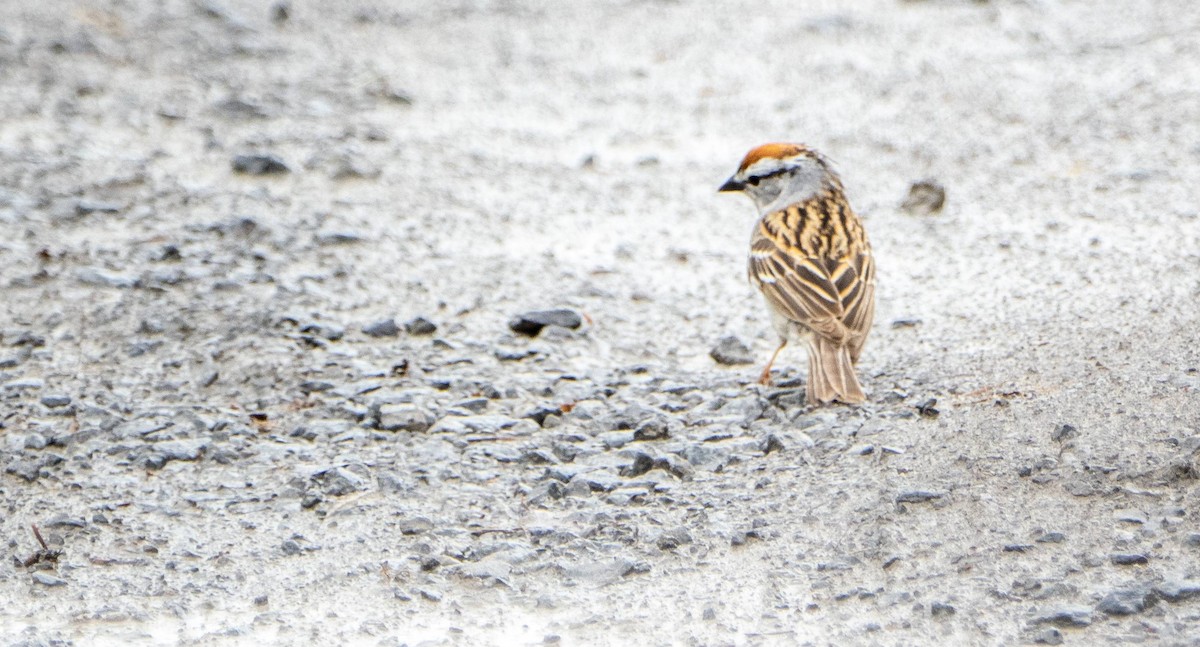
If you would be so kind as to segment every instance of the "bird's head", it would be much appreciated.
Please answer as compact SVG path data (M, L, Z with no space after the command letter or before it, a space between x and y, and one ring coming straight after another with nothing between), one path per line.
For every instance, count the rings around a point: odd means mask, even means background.
M743 192L753 200L761 212L768 213L811 198L828 185L837 181L828 163L820 154L801 144L781 143L768 143L748 151L735 173L718 190L722 192Z

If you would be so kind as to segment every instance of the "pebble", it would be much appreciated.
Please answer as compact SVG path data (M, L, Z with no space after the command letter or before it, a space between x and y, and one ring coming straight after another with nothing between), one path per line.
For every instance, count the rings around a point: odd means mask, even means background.
M44 380L37 378L27 378L25 379L18 379L5 382L2 387L5 391L16 391L37 390L43 388L45 383Z
M85 199L77 202L75 206L75 213L80 216L95 213L119 213L125 206L117 203L94 201Z
M364 237L357 233L349 231L331 231L319 233L314 237L318 245L327 246L352 245L363 241Z
M303 324L299 329L301 333L310 334L314 334L331 341L337 341L344 337L345 331L342 327L334 324L314 322Z
M413 404L389 404L380 406L377 425L380 430L391 431L423 432L429 430L434 423L434 418L429 412Z
M1098 611L1111 615L1123 616L1139 613L1154 604L1155 600L1153 590L1146 588L1131 588L1113 591L1104 597L1097 607Z
M1114 565L1143 565L1148 564L1149 560L1148 556L1144 554L1133 554L1119 553L1111 555L1110 560Z
M1066 536L1060 532L1047 532L1035 539L1039 543L1061 543L1066 540Z
M65 586L67 581L55 575L45 572L40 571L34 573L32 576L32 580L36 583L46 586L51 587Z
M269 116L265 109L258 105L240 98L232 97L213 104L214 109L223 114L224 116L237 119L262 119Z
M1114 518L1119 522L1141 525L1145 525L1148 521L1148 516L1143 512L1136 510L1119 510L1114 513Z
M1195 598L1200 597L1200 580L1192 580L1168 579L1154 588L1155 593L1166 601L1174 603L1186 601Z
M775 451L781 451L785 449L784 443L774 434L769 434L765 440L761 443L760 448L764 455L768 455Z
M941 499L945 494L931 491L917 490L900 493L896 498L896 503L922 503Z
M323 470L313 474L310 478L320 489L323 494L336 497L341 496L365 489L369 479L357 473L348 466L341 466Z
M930 215L940 212L944 205L946 196L945 187L933 177L911 183L908 195L901 205L901 209L911 215Z
M591 492L611 492L624 485L624 480L618 475L606 469L598 469L585 472L577 473L567 486L568 493L572 492L573 486L577 491L580 483Z
M715 346L710 351L710 357L719 364L729 366L750 364L754 362L754 358L750 348L742 340L735 336L731 335L720 338Z
M477 414L482 413L488 406L489 400L485 398L471 398L471 399L460 401L450 406L461 409Z
M515 419L497 415L475 415L473 416L445 416L429 429L430 434L444 433L459 434L497 434L502 432L507 436L527 435L538 428L533 421L525 419Z
M1063 635L1057 628L1050 627L1043 630L1034 636L1033 642L1037 644L1054 645L1061 645L1063 641Z
M1062 442L1069 439L1077 437L1079 435L1077 429L1073 425L1067 424L1063 424L1056 428L1051 437L1052 441L1057 442Z
M405 322L404 327L407 334L416 336L432 334L438 330L437 325L431 321L423 317L417 317Z
M154 449L166 456L168 460L193 461L199 459L210 446L210 442L202 439L192 439L190 440L179 440L156 443Z
M493 351L494 357L501 361L519 361L537 355L539 351L532 349L518 349L498 348Z
M609 560L590 562L584 562L572 565L560 565L560 568L567 577L600 586L609 585L629 575L639 572L647 572L650 568L625 557L619 557Z
M1033 618L1032 623L1036 625L1049 624L1061 627L1086 627L1092 623L1092 614L1090 609L1079 607L1061 607L1038 615Z
M512 564L496 558L488 558L478 562L461 564L448 570L452 573L467 578L488 580L502 583L508 586L508 579L512 570Z
M62 395L46 395L41 398L40 402L45 406L52 408L57 408L67 406L72 402L72 398L70 396Z
M28 449L40 450L45 448L48 444L47 440L41 433L32 432L25 437L24 447Z
M363 326L362 331L365 334L372 337L396 337L400 330L392 317Z
M685 527L679 526L663 533L656 541L656 545L659 549L664 551L673 550L682 545L693 543L694 539Z
M640 476L648 472L655 467L655 460L648 454L643 452L639 452L634 455L634 459L632 463L621 468L619 474L625 477L635 477Z
M633 434L633 440L640 441L649 441L664 440L671 436L668 423L664 420L660 418L654 418L643 422L638 425Z
M304 381L299 386L300 391L306 395L313 393L328 391L334 388L334 384L326 381Z
M730 451L721 447L706 445L691 445L683 450L683 457L692 465L708 471L716 472L721 470L729 463L731 458Z
M74 528L83 528L87 526L87 521L79 517L72 517L64 515L58 515L49 520L44 523L43 527L50 528L57 528L61 527Z
M529 336L536 336L547 326L558 326L571 329L579 328L582 324L582 318L576 311L569 309L551 309L553 310L533 311L522 313L511 319L508 325L512 331Z
M927 418L936 418L941 413L935 406L938 401L936 398L929 398L914 406L920 415L921 416Z
M277 156L272 154L236 155L231 163L234 171L239 173L258 176L289 173L291 170L284 161Z

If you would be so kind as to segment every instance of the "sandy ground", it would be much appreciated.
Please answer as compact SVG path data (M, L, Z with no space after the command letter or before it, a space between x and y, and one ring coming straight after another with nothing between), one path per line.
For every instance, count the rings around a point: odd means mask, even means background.
M1200 76L1200 16L1188 2L705 2L373 2L127 1L0 2L0 538L0 634L9 644L724 645L1200 644ZM770 140L802 140L833 157L873 239L879 266L877 322L860 368L871 403L811 410L802 404L802 351L783 355L776 388L751 382L775 341L743 268L753 212L747 200L714 194L748 147ZM522 337L506 325L518 313L555 306L586 314L584 326ZM918 216L899 209L911 183L930 176L947 188L942 212ZM749 344L755 365L719 366L708 353L727 334ZM274 155L286 169L261 175L234 170L238 155ZM58 557L37 560L34 523ZM419 316L437 325L432 334L404 324Z

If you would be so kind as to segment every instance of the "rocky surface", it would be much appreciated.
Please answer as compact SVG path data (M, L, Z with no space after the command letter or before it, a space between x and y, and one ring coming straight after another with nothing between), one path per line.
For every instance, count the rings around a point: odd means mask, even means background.
M10 644L772 644L1193 644L1200 633L1200 349L1200 71L1196 13L1182 3L871 2L840 10L820 3L255 2L0 3L0 537L0 635ZM747 148L770 139L801 139L834 157L874 242L879 268L877 321L860 368L869 404L812 409L803 405L803 351L785 350L772 388L754 383L777 340L744 272L751 206L713 193ZM945 203L918 216L901 209L912 183L933 178ZM523 313L577 312L576 327L548 321L535 337L509 329Z

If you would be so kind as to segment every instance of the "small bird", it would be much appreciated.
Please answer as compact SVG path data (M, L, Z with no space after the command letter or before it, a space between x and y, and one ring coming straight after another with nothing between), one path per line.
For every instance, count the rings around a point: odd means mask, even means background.
M838 401L852 405L867 400L854 369L870 329L874 313L875 268L870 246L863 225L848 203L841 181L826 159L817 152L801 144L771 143L749 150L735 174L720 187L718 192L743 192L753 200L761 215L752 233L748 275L767 301L773 324L782 341L761 374L759 383L770 384L770 370L780 351L791 341L807 343L809 366L805 397L811 405Z

